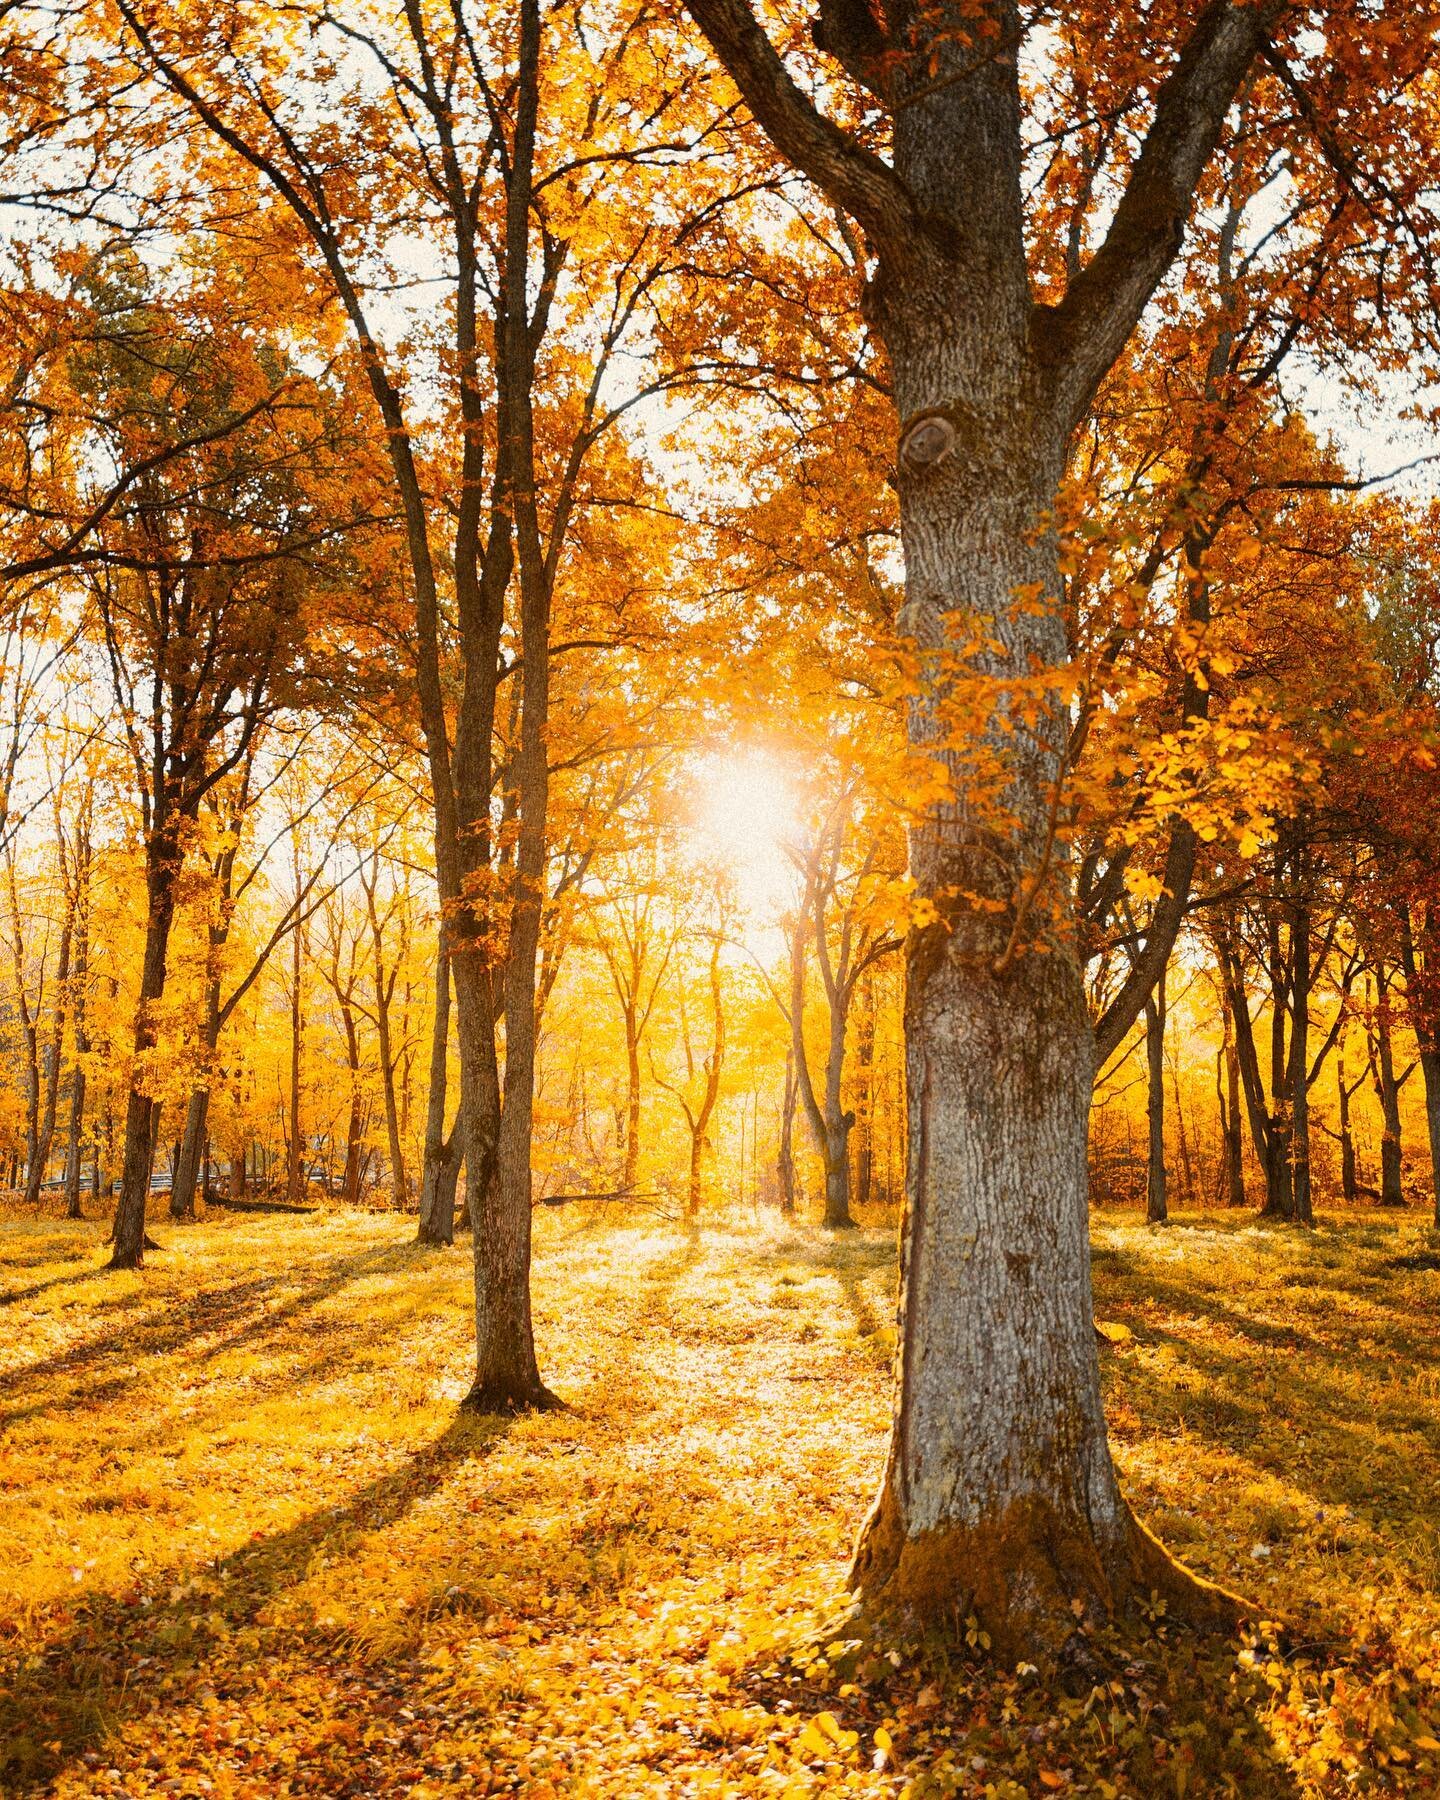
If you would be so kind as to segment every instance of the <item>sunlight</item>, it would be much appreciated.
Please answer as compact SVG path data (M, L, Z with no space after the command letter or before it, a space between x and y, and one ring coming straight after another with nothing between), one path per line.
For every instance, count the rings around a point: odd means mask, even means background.
M775 756L758 749L709 756L696 767L696 802L693 831L697 860L724 868L733 882L736 895L752 929L763 931L774 926L780 916L793 902L796 877L786 846L799 832L797 801L792 776Z

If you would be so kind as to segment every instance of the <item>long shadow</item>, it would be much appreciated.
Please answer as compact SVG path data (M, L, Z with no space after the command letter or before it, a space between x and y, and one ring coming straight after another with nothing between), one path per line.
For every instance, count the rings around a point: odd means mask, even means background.
M0 1292L0 1306L15 1305L36 1297L43 1293L55 1288L72 1285L95 1278L101 1271L92 1265L69 1274L52 1277L23 1288Z
M107 1364L129 1361L139 1354L153 1357L189 1347L190 1360L208 1362L224 1352L266 1339L356 1281L407 1264L413 1257L412 1245L387 1245L319 1260L317 1271L331 1270L284 1305L265 1312L262 1302L278 1285L274 1276L203 1288L181 1301L169 1294L136 1296L145 1311L127 1328L113 1329L7 1373L7 1386L18 1397L25 1387L56 1376L102 1370ZM47 1398L37 1406L15 1408L0 1414L0 1431L38 1410L68 1411L90 1403L90 1391L82 1384L64 1398ZM196 1347L200 1339L214 1336L213 1342ZM130 1379L139 1382L144 1377L138 1369ZM238 1328L226 1331L233 1320Z
M1261 1334L1249 1321L1209 1293L1146 1270L1146 1297L1182 1315L1211 1319L1243 1342L1255 1345L1277 1379L1268 1389L1259 1382L1256 1359L1144 1316L1131 1315L1137 1344L1167 1348L1175 1357L1171 1374L1152 1369L1123 1352L1112 1369L1114 1385L1152 1433L1180 1426L1264 1474L1278 1475L1313 1504L1345 1515L1375 1494L1385 1495L1388 1534L1398 1545L1413 1532L1423 1537L1440 1504L1440 1481L1424 1472L1438 1467L1434 1457L1399 1439L1400 1430L1416 1431L1433 1447L1440 1422L1419 1400L1409 1403L1414 1425L1382 1424L1386 1404L1352 1392L1351 1384L1396 1367L1399 1327L1390 1352L1336 1349L1309 1334ZM1407 1556L1414 1578L1434 1589L1435 1577ZM1366 1325L1367 1334L1382 1343L1387 1336L1378 1320ZM1406 1342L1406 1366L1415 1353L1414 1333ZM1349 1621L1337 1617L1331 1627L1343 1633Z
M35 1655L9 1656L0 1662L0 1791L13 1781L34 1787L54 1780L67 1764L99 1744L108 1730L162 1705L166 1679L207 1660L208 1647L230 1632L255 1628L266 1605L285 1589L301 1583L316 1552L348 1539L354 1532L382 1530L396 1523L443 1482L456 1464L488 1454L509 1429L506 1422L460 1413L437 1440L412 1454L399 1468L370 1480L342 1501L311 1513L286 1530L240 1548L205 1569L222 1591L207 1601L203 1617L190 1596L146 1606L104 1592L80 1596L74 1609L85 1616L70 1632Z

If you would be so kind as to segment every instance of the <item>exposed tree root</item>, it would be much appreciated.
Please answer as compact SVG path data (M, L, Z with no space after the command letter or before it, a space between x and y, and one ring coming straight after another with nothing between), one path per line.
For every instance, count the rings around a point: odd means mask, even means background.
M462 1410L486 1416L513 1417L532 1412L563 1412L569 1410L568 1405L538 1380L522 1384L491 1380L485 1383L476 1383L461 1403Z

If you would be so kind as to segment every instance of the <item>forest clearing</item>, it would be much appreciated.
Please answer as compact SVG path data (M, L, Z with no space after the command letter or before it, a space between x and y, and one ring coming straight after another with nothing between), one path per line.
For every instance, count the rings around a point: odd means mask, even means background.
M0 1771L19 1794L892 1794L914 1799L1440 1796L1440 1363L1440 8L1359 0L0 0Z
M1440 1784L1440 1525L1440 1275L1416 1228L1381 1217L1322 1219L1312 1243L1226 1212L1183 1215L1165 1235L1122 1209L1096 1219L1097 1299L1105 1326L1131 1333L1105 1353L1108 1410L1122 1476L1146 1519L1205 1573L1245 1589L1292 1632L1281 1657L1173 1629L1159 1612L1066 1693L992 1666L980 1648L913 1647L880 1678L820 1641L884 1455L893 1349L894 1240L879 1230L837 1238L738 1216L697 1233L664 1224L625 1228L590 1209L545 1220L535 1260L537 1324L559 1344L552 1378L572 1410L502 1422L456 1413L468 1379L464 1258L415 1246L400 1220L343 1212L195 1225L140 1279L96 1275L97 1226L4 1224L3 1730L6 1782L62 1795L527 1794L1295 1795L1435 1791Z

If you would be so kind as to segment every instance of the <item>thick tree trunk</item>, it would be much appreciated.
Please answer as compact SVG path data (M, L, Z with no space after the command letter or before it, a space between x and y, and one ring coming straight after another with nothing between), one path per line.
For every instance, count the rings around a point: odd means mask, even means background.
M1147 1174L1147 1223L1168 1224L1167 1186L1165 1156L1164 1040L1166 1019L1165 998L1165 977L1163 972L1153 997L1144 1007L1147 1068L1147 1113L1148 1135Z
M503 1104L491 1154L467 1132L465 1155L475 1257L476 1375L465 1405L483 1413L506 1413L559 1404L540 1378L534 1343L530 1287L534 1078L538 1029L537 961L545 895L549 784L548 722L550 677L549 625L554 562L547 562L536 508L530 353L512 340L502 373L509 433L507 453L517 477L514 495L520 602L520 719L512 774L519 817L510 923L503 991L506 1036ZM538 95L539 7L527 0L521 8L522 64L528 53L514 157L523 177L508 192L506 286L513 317L525 317L529 170ZM462 1090L466 1111L480 1118L489 1102L462 1059ZM496 1008L489 1013L492 1065ZM464 999L457 962L457 999Z
M188 1101L179 1156L172 1184L169 1209L171 1219L178 1222L194 1218L197 1187L201 1184L203 1155L207 1139L208 1112L210 1094L208 1081L193 1088Z
M1134 1591L1182 1590L1192 1613L1229 1610L1182 1574L1134 1520L1115 1482L1102 1406L1089 1274L1087 1139L1095 1051L1080 969L1067 940L1067 884L1050 827L1069 720L1057 699L1042 742L992 726L1013 778L989 804L1017 822L999 833L969 770L952 759L956 798L911 836L911 872L945 922L913 934L907 949L906 1046L910 1118L896 1422L882 1491L858 1546L851 1578L865 1609L944 1621L976 1614L1002 1657L1062 1648L1081 1619L1106 1617ZM1058 607L1016 607L1016 590L1056 597L1060 589L1055 544L1039 524L1054 507L1064 448L1039 418L1022 328L1007 341L1006 316L1027 318L1015 169L1005 170L1009 130L1002 130L991 152L1001 192L972 192L968 204L988 234L1013 229L1017 244L982 296L962 282L927 293L879 290L871 296L889 351L901 421L943 420L921 450L952 439L950 453L900 472L907 603L899 620L929 664L931 687L911 709L911 740L933 752L945 732L942 654L970 651L972 666L998 678L1065 661L1065 634ZM1015 70L999 60L967 81L967 106L991 83L1012 83ZM964 633L979 622L1003 654L968 645ZM1019 897L1039 889L1035 913L1017 917ZM955 906L954 893L980 895L980 906Z
M460 1138L458 1128L446 1137L445 1126L448 1098L448 1059L451 985L448 948L442 923L438 933L435 985L435 1000L417 1241L424 1244L445 1245L453 1244L455 1228L455 1198L458 1179Z

